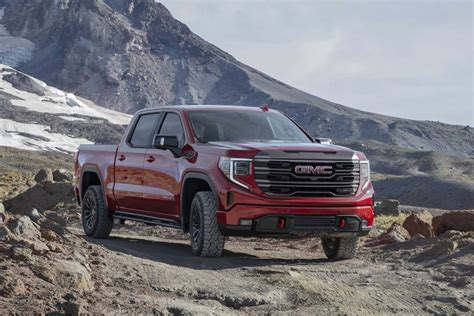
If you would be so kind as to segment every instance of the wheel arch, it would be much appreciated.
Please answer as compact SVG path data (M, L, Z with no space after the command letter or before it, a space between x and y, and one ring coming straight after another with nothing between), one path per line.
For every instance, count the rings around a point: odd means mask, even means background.
M107 205L107 200L105 194L104 183L101 174L99 170L96 166L91 165L87 165L82 168L82 170L80 188L80 193L81 204L85 193L86 192L88 187L94 185L99 185L102 187L102 191L104 195L104 199L105 200Z
M215 197L218 202L218 198L217 191L213 182L207 174L198 172L190 172L183 177L181 189L180 204L180 216L182 228L184 232L189 232L189 216L191 207L192 199L197 192L204 191L211 191Z

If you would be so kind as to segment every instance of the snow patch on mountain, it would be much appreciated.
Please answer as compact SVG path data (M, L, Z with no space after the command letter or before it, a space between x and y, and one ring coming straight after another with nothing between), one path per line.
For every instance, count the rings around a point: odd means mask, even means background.
M82 138L74 138L69 136L51 132L48 126L43 125L19 123L14 121L0 118L0 146L13 147L20 149L31 150L43 150L67 152L74 152L80 144L91 144L89 140Z
M100 118L105 119L114 124L125 125L130 122L131 116L129 115L100 107L87 100L79 98L71 93L66 93L58 89L49 86L45 83L41 81L21 73L14 69L4 65L0 64L0 90L17 97L17 99L10 100L13 105L24 107L30 110L45 113L72 115L74 114ZM25 77L37 84L36 87L42 88L39 94L19 89L18 87L14 87L12 83L6 80L4 77L10 74L17 74Z

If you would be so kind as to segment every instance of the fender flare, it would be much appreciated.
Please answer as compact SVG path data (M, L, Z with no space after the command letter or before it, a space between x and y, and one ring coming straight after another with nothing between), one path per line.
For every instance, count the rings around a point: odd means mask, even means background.
M89 164L83 166L81 172L81 181L79 191L79 195L81 199L81 204L82 202L82 198L84 193L86 192L82 192L82 186L85 172L86 173L87 172L95 174L98 176L104 197L104 201L106 202L106 207L107 205L107 199L105 190L104 186L104 182L102 176L98 167L94 165Z
M199 172L187 172L183 177L181 182L180 199L180 217L181 225L184 232L185 228L185 221L183 216L184 194L183 195L184 190L184 186L187 180L192 179L197 179L205 181L209 186L216 199L217 202L218 200L218 195L216 187L210 176L205 173Z

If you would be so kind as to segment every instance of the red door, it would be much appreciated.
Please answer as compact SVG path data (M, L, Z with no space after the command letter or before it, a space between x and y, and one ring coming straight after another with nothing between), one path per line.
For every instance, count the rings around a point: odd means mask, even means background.
M173 219L179 219L180 214L179 206L180 204L178 200L180 191L179 172L180 163L184 163L183 157L176 157L168 150L164 150L151 148L146 151L144 166L144 176L143 180L145 205L147 212L153 213L157 216ZM185 142L184 130L179 115L174 112L168 112L165 116L158 133L162 135L177 135L179 146L182 148Z
M141 212L146 209L143 191L143 173L146 151L151 146L152 138L157 127L161 113L148 113L140 116L135 122L130 137L122 142L118 148L115 166L115 179L114 192L115 198L119 207L120 211L131 212Z

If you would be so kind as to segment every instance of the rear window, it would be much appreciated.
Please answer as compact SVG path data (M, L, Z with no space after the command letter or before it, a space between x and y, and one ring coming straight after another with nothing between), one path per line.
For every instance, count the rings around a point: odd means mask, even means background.
M147 147L151 145L152 138L154 130L159 118L160 114L158 113L154 113L152 114L147 114L140 116L130 139L130 144L134 147Z

